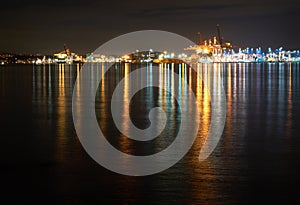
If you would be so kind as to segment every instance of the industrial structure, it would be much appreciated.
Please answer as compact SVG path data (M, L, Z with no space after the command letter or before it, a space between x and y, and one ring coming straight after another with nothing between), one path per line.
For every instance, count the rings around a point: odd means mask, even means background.
M55 53L53 58L55 63L68 63L66 64L78 63L83 62L83 57L75 53L71 52L69 48L68 49L66 45L64 45L64 50L58 53Z
M202 36L201 32L198 32L199 38L200 40L198 45L194 45L184 49L187 50L192 50L196 52L184 60L188 62L198 62L202 63L217 62L217 63L222 62L300 62L300 57L299 50L289 51L283 49L282 47L274 50L273 51L270 47L267 51L263 52L261 48L244 48L240 46L233 46L231 42L226 42L221 36L220 27L218 24L216 27L217 33L217 37L215 36L207 40L202 41Z
M187 50L195 50L197 55L190 56L192 60L196 60L200 62L217 62L224 61L224 52L229 53L230 53L233 48L232 44L229 42L225 42L223 38L222 36L221 38L221 33L219 24L217 24L216 28L217 32L217 36L214 36L211 38L203 41L201 32L198 32L199 38L199 45L194 45L184 49Z

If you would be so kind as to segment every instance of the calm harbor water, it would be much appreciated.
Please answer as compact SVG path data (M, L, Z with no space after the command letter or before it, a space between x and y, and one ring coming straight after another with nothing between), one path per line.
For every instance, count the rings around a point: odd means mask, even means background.
M273 64L238 63L234 64L199 64L197 72L207 75L221 74L227 99L227 112L225 128L221 140L211 156L203 162L198 161L198 155L209 128L211 114L210 97L202 83L191 69L182 65L160 65L162 86L171 86L170 71L181 73L181 78L191 84L196 97L201 115L200 128L197 139L189 153L173 167L161 173L145 177L132 177L116 174L100 166L88 156L78 140L72 119L72 93L77 75L81 69L79 65L16 65L0 67L0 95L1 161L2 191L3 199L11 201L71 204L101 203L106 204L249 204L264 202L269 203L300 203L298 192L300 185L300 100L300 72L299 63ZM117 64L105 76L98 89L95 109L99 124L109 142L117 148L124 152L137 155L148 155L161 151L173 141L180 123L180 114L176 101L170 94L154 88L145 89L135 95L128 111L125 115L129 115L137 127L144 128L150 125L146 115L152 106L161 106L167 111L168 124L161 136L150 143L139 143L131 141L120 133L114 125L110 112L110 99L115 86L125 75L138 67L137 65ZM95 69L101 69L100 63ZM124 89L124 96L128 95Z

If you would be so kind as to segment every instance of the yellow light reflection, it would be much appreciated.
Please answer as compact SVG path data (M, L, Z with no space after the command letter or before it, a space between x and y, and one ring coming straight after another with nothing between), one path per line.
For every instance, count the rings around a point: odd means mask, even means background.
M131 109L129 108L130 102L130 98L129 100L130 95L129 91L131 90L129 89L130 83L130 78L127 76L130 72L130 65L129 63L125 63L124 74L124 85L123 100L122 104L123 106L122 121L123 119L122 126L121 124L123 130L126 130L127 133L129 129L128 122L129 120L130 122L130 115L129 110ZM124 135L120 136L120 142L119 140L120 149L124 152L130 153L131 149L131 140L126 136L122 136Z
M65 68L64 64L59 64L58 82L59 86L57 104L58 104L57 111L58 116L57 123L57 137L56 154L57 158L61 161L65 161L67 156L65 156L65 150L64 150L67 145L66 132L66 106L65 85Z

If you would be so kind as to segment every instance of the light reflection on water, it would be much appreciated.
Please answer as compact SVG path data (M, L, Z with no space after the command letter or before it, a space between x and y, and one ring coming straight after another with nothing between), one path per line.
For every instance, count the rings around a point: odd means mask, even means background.
M180 65L168 64L163 64L159 65L159 80L161 89L155 88L151 88L145 89L135 95L129 107L130 98L129 87L138 82L130 82L129 78L125 78L123 94L119 97L123 102L122 124L123 128L128 129L128 121L132 119L136 126L140 128L145 128L149 126L148 114L151 109L156 106L161 107L165 110L168 120L168 124L163 133L158 138L147 143L139 143L129 139L120 133L113 125L112 117L110 113L110 100L115 87L121 79L137 68L127 63L118 68L110 70L100 83L98 94L96 98L96 111L100 126L104 132L104 134L113 145L124 152L137 155L146 155L155 153L167 147L173 140L176 136L180 125L181 113L180 109L174 97L165 90L171 89L175 90L174 76L170 72L176 72L179 76L180 81L178 84L179 95L178 99L183 101L187 106L191 103L187 96L188 87L183 85L185 81L192 85L194 91L196 96L198 108L200 110L201 122L201 128L198 134L201 138L201 142L203 143L207 134L210 124L210 98L208 90L204 85L201 78L192 72L192 68L188 67L184 64ZM210 74L207 66L203 67L199 66L198 71L206 75L205 77L210 78ZM148 76L141 76L142 80L151 80L152 64L147 66ZM158 122L161 116L156 116ZM200 145L196 147L200 150ZM197 154L195 151L195 156L197 159ZM111 76L119 76L114 78Z
M71 109L73 85L80 70L80 65L33 66L13 66L0 68L0 105L2 128L2 152L1 160L4 168L2 172L7 176L3 183L7 188L21 186L25 196L48 198L52 202L81 203L94 201L119 204L151 202L159 204L182 203L194 204L205 203L231 203L256 202L259 198L266 202L297 202L297 191L292 187L300 185L300 178L299 174L300 140L298 136L300 121L299 117L300 93L300 73L299 64L251 64L237 63L233 64L202 64L197 66L197 72L204 76L210 76L210 87L217 79L217 72L221 73L227 99L227 115L225 129L219 145L210 157L203 162L198 163L198 155L207 134L211 118L210 98L208 90L186 64L161 64L159 77L162 87L174 86L174 80L169 73L175 71L180 76L179 89L182 97L188 105L184 80L192 85L197 101L201 122L197 140L188 155L172 168L154 176L136 178L123 176L112 173L98 165L89 158L79 143L73 126ZM110 97L116 84L127 74L138 66L128 64L118 65L103 78L99 85L95 111L101 128L111 143L116 147L125 152L144 155L157 152L165 148L175 138L180 117L180 111L175 99L168 93L157 89L145 89L135 96L131 105L134 109L124 109L123 114L126 118L130 115L136 126L148 127L147 111L154 106L160 106L166 110L169 122L163 134L151 143L139 144L123 136L113 125L110 112ZM93 67L97 73L105 68L100 64ZM151 81L151 65L148 65L149 76L145 76L145 80ZM129 93L124 92L123 100L128 101ZM13 152L8 145L13 145L18 152ZM127 81L124 86L130 86L131 82ZM20 129L15 129L16 123ZM125 120L123 126L127 125Z

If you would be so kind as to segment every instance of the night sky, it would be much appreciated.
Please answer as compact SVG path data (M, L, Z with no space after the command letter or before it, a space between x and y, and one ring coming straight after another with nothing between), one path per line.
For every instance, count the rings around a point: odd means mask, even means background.
M0 11L1 25L0 52L7 52L33 54L50 54L63 50L64 42L72 51L85 54L93 51L103 43L119 35L129 32L146 29L155 29L173 32L184 36L194 41L198 41L197 31L202 31L204 39L216 35L215 24L221 24L221 33L225 40L230 41L235 45L242 46L283 47L289 49L300 49L300 18L298 13L300 9L299 0L253 0L249 1L237 0L164 0L159 1L143 0L125 0L121 1L111 0L107 1L75 0L62 0L58 1L42 0L12 0L1 3Z

